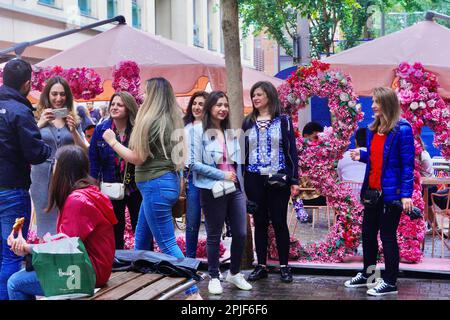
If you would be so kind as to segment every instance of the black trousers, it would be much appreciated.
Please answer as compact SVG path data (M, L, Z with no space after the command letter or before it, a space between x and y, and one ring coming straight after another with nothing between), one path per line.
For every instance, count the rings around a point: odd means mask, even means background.
M279 257L280 265L288 265L290 240L289 231L287 223L287 209L290 196L290 190L289 186L281 188L276 188L266 185L267 176L264 176L246 171L244 182L246 194L249 200L255 202L258 207L257 212L253 215L255 228L255 242L258 264L265 265L267 261L268 239L268 231L269 221L271 221L275 232L276 241Z
M362 230L362 238L364 266L363 274L368 277L372 274L366 270L372 266L373 272L377 263L378 249L378 242L377 238L379 230L382 244L385 261L385 271L383 276L383 280L390 285L395 285L397 280L399 269L399 250L397 240L397 230L400 220L401 212L394 210L384 203L381 196L376 205L372 208L365 207L364 212Z
M137 190L129 195L125 195L123 200L111 200L118 223L114 227L115 238L116 250L124 249L124 241L125 219L125 208L128 207L129 212L132 226L132 230L135 231L138 219L140 207L142 201L142 197L139 190Z

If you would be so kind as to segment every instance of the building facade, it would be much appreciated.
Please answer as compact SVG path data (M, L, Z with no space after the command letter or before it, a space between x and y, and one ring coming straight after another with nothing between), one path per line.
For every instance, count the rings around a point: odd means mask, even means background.
M4 49L18 43L34 40L81 26L87 25L119 15L126 17L127 24L143 31L162 36L180 43L205 49L223 55L224 51L221 21L220 0L0 0L0 49ZM95 35L112 27L112 25L105 25L95 29L85 31L30 47L24 52L23 57L34 64L70 47L86 40ZM253 67L253 51L254 45L252 35L241 39L241 55L243 65ZM0 63L8 60L11 56L0 57Z

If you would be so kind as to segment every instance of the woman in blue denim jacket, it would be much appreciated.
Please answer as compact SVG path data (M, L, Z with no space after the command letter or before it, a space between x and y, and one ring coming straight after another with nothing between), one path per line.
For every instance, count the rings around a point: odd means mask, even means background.
M190 160L188 157L184 171L184 177L186 180L186 247L186 256L190 258L196 258L196 254L198 242L198 238L201 221L200 195L199 190L194 184L193 179L193 173L189 170ZM183 119L185 126L185 136L188 142L188 147L193 137L193 126L202 122L204 104L208 96L208 93L204 91L198 91L193 94L190 99L187 107L186 114Z
M400 118L401 110L397 95L391 88L374 88L372 109L374 113L374 121L369 127L367 135L367 151L356 149L351 151L351 158L356 161L360 161L367 164L361 195L365 206L362 229L362 234L364 265L363 270L350 280L345 283L345 287L371 287L370 274L374 272L376 267L378 251L378 243L377 236L379 230L385 259L385 271L381 280L372 288L368 290L367 294L377 296L398 293L396 284L399 268L399 250L397 242L397 231L402 211L410 212L413 207L412 199L414 174L414 160L415 154L413 133L411 125L405 120Z
M231 265L226 280L242 290L249 290L253 287L245 280L243 274L239 271L246 238L246 202L243 183L241 166L243 159L238 137L230 130L229 117L229 106L228 99L224 92L214 90L209 96L205 103L204 110L203 123L194 126L194 138L190 148L193 161L191 168L194 174L194 185L200 189L200 201L205 217L205 223L207 234L207 247L208 269L211 279L207 288L211 294L221 294L223 290L219 278L219 249L222 230L226 218L229 218L232 236L231 251Z
M130 94L126 92L117 92L111 97L109 105L110 118L97 126L91 141L89 151L90 171L90 175L98 181L114 183L121 183L125 182L125 196L123 200L112 200L112 202L118 223L114 227L116 249L124 249L125 211L125 207L128 207L131 222L132 230L135 231L137 223L139 210L142 200L141 195L135 183L135 168L132 163L128 163L107 144L103 138L103 134L106 130L111 129L115 133L116 137L124 146L128 146L138 108L135 98Z

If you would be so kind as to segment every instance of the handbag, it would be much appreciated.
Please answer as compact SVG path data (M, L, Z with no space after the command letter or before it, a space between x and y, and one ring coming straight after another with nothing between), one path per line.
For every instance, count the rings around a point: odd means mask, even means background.
M64 238L42 244L35 245L32 250L32 264L36 273L45 296L50 299L71 299L89 296L93 296L96 282L96 275L93 267L83 242L77 237L69 237L64 234L57 234L50 239Z
M214 183L212 190L213 196L214 198L218 198L236 191L236 187L234 182L226 180L221 180Z
M111 200L123 200L125 195L125 182L128 163L126 163L124 174L124 179L123 183L115 183L101 182L100 186L101 192L108 196Z
M375 207L379 200L382 194L382 192L378 190L374 189L367 189L363 195L362 198L362 202L365 207L371 208Z
M180 177L180 194L177 200L173 206L172 207L172 217L175 218L181 218L185 213L187 208L186 197L186 186L185 179L182 174ZM189 177L190 170L189 168L188 177Z
M287 175L284 173L277 173L275 174L271 174L267 180L267 184L273 187L278 188L282 188L288 186L287 179Z

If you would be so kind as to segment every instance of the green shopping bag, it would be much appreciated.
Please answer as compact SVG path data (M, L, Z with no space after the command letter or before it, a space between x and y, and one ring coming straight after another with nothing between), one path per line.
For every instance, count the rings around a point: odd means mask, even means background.
M66 238L34 246L32 256L32 265L35 270L41 286L46 297L51 297L57 299L70 299L93 295L95 287L96 279L95 272L86 250L81 240L77 237L70 238L66 236Z

